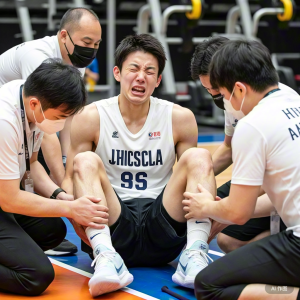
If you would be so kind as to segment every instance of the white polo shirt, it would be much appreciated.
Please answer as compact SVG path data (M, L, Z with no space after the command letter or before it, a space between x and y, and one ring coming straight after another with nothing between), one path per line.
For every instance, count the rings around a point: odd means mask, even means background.
M247 116L240 120L234 134L232 142L233 156L233 167L232 184L255 186L262 186L265 191L268 195L288 229L293 231L296 236L300 237L300 161L299 157L300 149L300 96L293 92L283 89L269 95L261 100Z
M57 36L50 36L52 37L47 36L43 38L23 43L12 48L3 53L0 57L0 87L4 84L13 80L21 79L25 79L45 60L49 58L62 58ZM79 68L79 70L83 76L86 68Z
M224 110L225 118L225 134L228 136L233 136L235 129L238 123L238 121L233 115L225 111ZM281 83L279 83L278 86L280 89L288 92L293 93L296 95L298 95L294 90L287 86ZM245 100L246 102L246 99Z
M26 169L24 142L24 132L22 122L20 106L20 87L26 80L15 80L3 85L0 89L0 126L1 130L0 139L0 179L5 180L22 179L25 173ZM26 115L25 116L26 130L29 153L31 158L33 152L38 152L42 141L43 133L33 122L29 124Z

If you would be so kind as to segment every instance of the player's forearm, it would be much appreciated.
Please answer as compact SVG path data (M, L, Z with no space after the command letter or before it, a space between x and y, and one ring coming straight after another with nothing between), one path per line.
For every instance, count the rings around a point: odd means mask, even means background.
M71 208L72 204L68 201L47 199L40 196L32 193L19 190L18 192L14 193L1 193L1 208L5 211L11 213L21 214L33 217L64 217L71 218Z
M62 154L60 144L58 139L56 135L55 134L51 135L48 135L44 134L44 135L41 147L42 149L44 158L46 163L55 182L60 186L64 177L65 171L62 160Z
M36 161L31 164L31 178L33 179L35 192L44 197L49 198L58 187L50 178L46 172L41 164L37 161Z
M275 208L274 207L272 203L267 194L261 195L263 196L258 197L255 208L252 218L257 218L266 217L270 216L271 211Z
M232 149L223 142L214 153L212 156L214 172L215 176L216 176L222 172L229 167L232 163Z

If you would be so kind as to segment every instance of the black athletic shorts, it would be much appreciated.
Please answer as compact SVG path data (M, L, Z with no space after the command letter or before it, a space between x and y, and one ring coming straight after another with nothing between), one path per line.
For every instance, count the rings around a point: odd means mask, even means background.
M270 230L270 217L263 217L261 218L257 218L251 219L243 225L231 225L225 228L222 232L224 234L239 240L242 241L249 241L261 233L265 231ZM229 181L217 189L217 194L220 198L224 198L228 196L230 191L231 181ZM280 232L287 228L280 218Z
M164 265L172 261L179 255L186 243L186 229L183 231L185 232L182 236L178 236L176 232L162 213L162 208L163 191L156 199L142 198L123 201L118 197L121 207L121 214L117 221L110 228L112 243L117 252L121 255L127 267L136 267L140 266L147 267L151 267ZM82 243L82 250L91 255L92 249L84 243ZM178 223L182 226L186 227L186 223Z

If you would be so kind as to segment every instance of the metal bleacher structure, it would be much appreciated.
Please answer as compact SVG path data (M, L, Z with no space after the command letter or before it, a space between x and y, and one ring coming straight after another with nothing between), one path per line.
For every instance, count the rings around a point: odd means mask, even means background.
M103 30L103 40L106 45L104 58L99 56L102 65L102 69L106 69L106 80L95 86L95 92L106 91L109 97L116 95L117 86L112 73L114 62L113 54L117 44L124 36L134 33L150 33L157 37L165 48L167 60L163 76L162 86L159 90L159 97L166 99L190 108L194 113L199 124L218 126L224 126L224 112L212 104L212 100L199 81L190 81L189 76L189 64L192 54L179 56L181 61L185 59L186 67L182 73L176 57L178 49L183 42L184 37L178 33L178 17L193 11L192 1L184 0L176 0L180 5L172 5L173 1L157 0L140 1L128 0L17 0L12 1L0 0L0 24L19 24L21 33L13 34L16 39L15 44L21 43L17 39L21 37L24 42L36 38L33 24L43 24L49 33L55 34L62 14L70 7L90 7L98 14ZM264 19L269 18L276 18L276 15L284 13L284 8L280 6L272 7L265 4L271 2L267 0L218 0L202 0L202 13L200 18L196 21L197 25L191 42L195 45L212 35L216 34L225 36L231 39L239 38L252 39L257 39L260 28L268 29L269 24ZM272 56L273 62L278 71L281 81L299 91L294 78L293 70L289 67L282 66L284 59L294 59L300 61L300 53L274 53ZM180 85L177 81L184 82L182 91L180 93ZM103 51L102 46L98 52Z

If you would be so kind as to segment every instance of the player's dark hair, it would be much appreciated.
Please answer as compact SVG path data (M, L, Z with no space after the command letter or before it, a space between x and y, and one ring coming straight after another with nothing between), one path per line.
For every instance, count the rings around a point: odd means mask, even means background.
M200 76L209 74L209 66L212 57L219 48L229 40L229 39L226 38L221 36L218 36L214 37L210 37L209 39L205 40L197 45L191 60L191 76L194 80L198 80Z
M26 79L24 86L24 93L25 97L36 97L41 103L43 110L45 111L50 108L57 108L61 107L61 111L64 113L73 115L80 111L86 104L87 95L83 79L79 70L71 65L64 64L60 59L47 59Z
M123 39L117 48L115 52L115 64L121 72L123 63L126 59L129 54L133 52L140 51L151 54L157 59L159 68L158 72L158 76L162 74L165 66L166 57L164 49L160 42L152 36L148 34L142 34L138 35L130 35Z
M262 43L255 41L236 40L234 41L229 41L216 52L212 59L209 70L211 86L215 89L222 87L226 88L228 91L232 91L234 86L237 81L248 84L255 92L262 92L271 86L277 85L279 80L278 75L272 63L269 51Z

